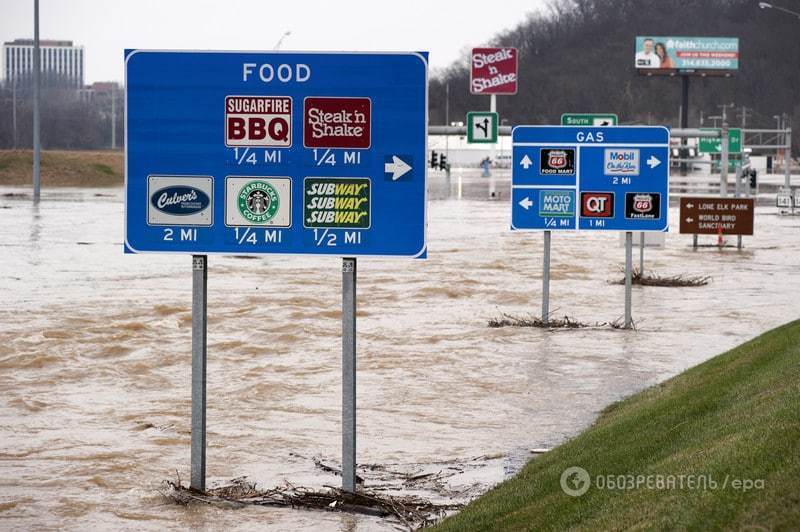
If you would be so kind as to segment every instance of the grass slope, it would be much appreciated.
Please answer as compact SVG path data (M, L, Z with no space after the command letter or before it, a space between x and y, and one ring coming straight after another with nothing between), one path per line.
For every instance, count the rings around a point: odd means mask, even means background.
M121 186L123 182L123 166L124 156L122 151L55 151L43 151L41 157L41 178L43 187L54 186L97 187ZM32 150L0 150L0 185L13 186L32 184Z
M487 530L706 529L800 529L800 320L776 329L662 383L607 408L594 425L578 437L527 464L518 476L502 483L435 528L439 531ZM718 489L689 488L686 480L683 489L646 489L609 490L597 488L596 475L710 475ZM568 497L560 487L561 474L568 466L579 466L589 471L591 486L583 496ZM763 489L735 489L733 479L761 480ZM729 485L721 487L727 476Z

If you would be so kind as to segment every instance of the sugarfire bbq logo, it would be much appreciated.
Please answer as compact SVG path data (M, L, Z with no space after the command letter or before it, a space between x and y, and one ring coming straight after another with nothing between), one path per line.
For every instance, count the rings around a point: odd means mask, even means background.
M274 218L280 206L280 198L276 189L271 185L264 181L250 181L240 191L237 198L237 206L240 213L244 218L253 223L259 224L263 224L268 222Z
M574 175L575 171L575 149L548 149L542 148L540 154L540 173L543 175Z

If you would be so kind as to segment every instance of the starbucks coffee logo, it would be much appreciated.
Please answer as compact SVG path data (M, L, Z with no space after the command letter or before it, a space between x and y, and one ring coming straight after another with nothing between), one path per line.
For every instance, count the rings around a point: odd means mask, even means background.
M280 206L280 200L278 192L273 186L266 182L262 181L251 181L243 186L238 195L237 202L238 208L242 216L252 223L266 223L274 218Z

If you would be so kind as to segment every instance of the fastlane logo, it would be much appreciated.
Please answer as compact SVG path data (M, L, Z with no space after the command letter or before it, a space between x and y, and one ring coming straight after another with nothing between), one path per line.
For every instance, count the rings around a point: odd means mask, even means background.
M575 157L575 149L546 149L544 148L540 150L540 173L543 175L574 175L575 171L575 167L574 163Z
M625 218L630 219L660 219L660 193L626 193L625 212Z
M604 150L604 174L609 176L624 175L628 175L639 176L640 154L639 149L622 149L613 148Z
M606 192L581 192L581 216L593 218L610 218L614 216L614 194Z
M278 96L226 96L225 101L225 133L226 147L291 147L292 101L290 97Z

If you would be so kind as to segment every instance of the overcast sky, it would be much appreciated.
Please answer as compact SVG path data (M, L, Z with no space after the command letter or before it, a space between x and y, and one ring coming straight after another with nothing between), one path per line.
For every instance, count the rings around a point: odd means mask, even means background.
M123 79L123 49L128 48L271 50L285 31L292 31L284 40L282 50L299 50L430 51L430 66L435 69L447 66L469 48L484 44L497 33L522 21L527 13L545 8L546 0L399 0L287 0L40 0L40 35L42 39L66 39L86 48L86 82ZM0 38L3 42L33 36L33 0L0 0Z

